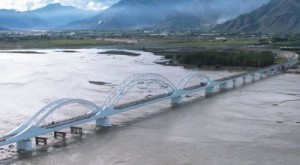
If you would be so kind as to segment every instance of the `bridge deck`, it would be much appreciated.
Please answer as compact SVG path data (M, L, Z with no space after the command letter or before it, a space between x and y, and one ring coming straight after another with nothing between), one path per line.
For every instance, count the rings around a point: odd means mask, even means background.
M152 101L157 99L161 99L162 98L171 96L174 93L170 93L166 94L163 94L155 96L152 97L139 100L127 103L121 104L114 106L114 109L119 110L131 107L132 106L133 106L147 102Z
M95 115L96 114L84 114L86 115L79 116L64 120L58 121L54 121L51 123L46 124L39 126L42 128L52 128L66 124L74 122L80 120L89 118Z
M182 90L192 90L197 89L203 87L207 85L207 83L202 83L188 87L186 87Z
M238 74L226 77L214 80L217 82L221 82L230 80L244 76L253 74L255 73L264 72L269 69L272 69L272 66L268 67L263 68L248 72L245 72Z

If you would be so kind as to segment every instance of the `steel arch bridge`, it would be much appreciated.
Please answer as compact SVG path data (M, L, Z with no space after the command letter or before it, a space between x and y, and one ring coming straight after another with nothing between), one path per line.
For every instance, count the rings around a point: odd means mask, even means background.
M181 102L182 96L194 93L200 91L205 91L205 94L214 93L218 92L217 89L227 89L229 83L232 83L232 87L236 87L238 80L242 80L243 84L248 83L247 81L250 77L251 82L270 76L277 74L282 70L297 65L298 61L298 56L296 53L295 56L284 63L271 66L253 71L231 76L216 80L212 80L204 74L198 73L190 73L181 78L176 86L166 78L158 74L150 73L142 74L138 74L127 78L114 88L108 96L105 102L100 106L90 101L79 99L72 99L68 98L57 100L45 106L41 109L29 120L4 136L0 140L0 146L7 145L13 143L17 143L17 150L32 151L32 143L30 139L35 137L78 125L89 122L96 121L96 126L109 126L109 122L108 118L113 115L166 100L171 100L171 104L177 104ZM157 84L164 93L152 96L152 97L135 100L121 104L118 103L122 98L126 98L128 93L134 88L143 85L149 86L149 84ZM46 124L42 124L49 116L57 112L62 108L66 108L69 113L73 111L73 109L67 109L69 105L74 105L84 107L87 111L78 116L67 118L63 120L50 122Z

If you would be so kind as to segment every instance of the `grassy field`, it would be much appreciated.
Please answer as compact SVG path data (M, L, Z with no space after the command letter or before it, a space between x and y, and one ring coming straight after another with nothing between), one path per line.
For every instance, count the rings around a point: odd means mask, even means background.
M98 39L81 39L83 40L75 39L51 39L29 40L5 41L0 41L0 49L23 49L46 48L73 48L96 47L102 47L106 46L117 47L121 47L131 49L141 49L145 47L192 47L215 46L241 46L253 44L257 44L257 40L253 39L231 39L226 42L222 42L201 40L196 40L186 37L175 37L173 38L138 38L136 43L128 43Z
M0 44L0 49L22 49L47 48L74 48L93 47L103 46L114 45L120 45L125 43L114 43L106 41L100 40L91 39L81 40L61 39L56 39L54 40L24 40L12 42L5 42L1 41Z

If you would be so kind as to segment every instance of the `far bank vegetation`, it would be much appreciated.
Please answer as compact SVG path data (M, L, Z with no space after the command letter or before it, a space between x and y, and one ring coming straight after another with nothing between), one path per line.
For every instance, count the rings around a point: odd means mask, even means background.
M264 67L269 66L275 64L277 56L273 52L269 51L263 51L259 52L255 51L202 51L200 52L196 52L183 54L169 55L165 55L165 59L170 59L172 62L187 65L196 65L200 67L203 66L214 66L219 67L223 66L246 67Z

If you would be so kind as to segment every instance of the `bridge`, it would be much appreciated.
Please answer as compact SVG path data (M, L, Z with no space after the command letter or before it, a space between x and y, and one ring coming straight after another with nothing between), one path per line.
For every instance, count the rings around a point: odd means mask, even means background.
M278 64L248 72L243 73L215 80L211 80L208 76L200 73L190 73L181 78L177 85L175 85L166 78L160 75L152 73L142 74L138 74L127 78L114 88L108 96L105 102L100 106L90 101L79 99L72 99L68 98L57 100L43 107L30 119L26 123L22 124L15 129L0 138L0 146L9 145L13 143L17 143L17 151L33 151L32 139L50 133L62 133L58 131L68 128L72 128L72 131L78 125L90 122L95 122L97 126L106 127L110 126L109 117L124 112L136 109L145 106L167 100L171 100L171 104L178 104L182 102L183 96L192 94L198 92L204 91L205 95L216 93L220 90L237 87L239 81L243 84L249 83L266 78L279 73L298 64L298 55L294 53L294 56L290 58L284 63ZM37 142L45 139L36 139Z

